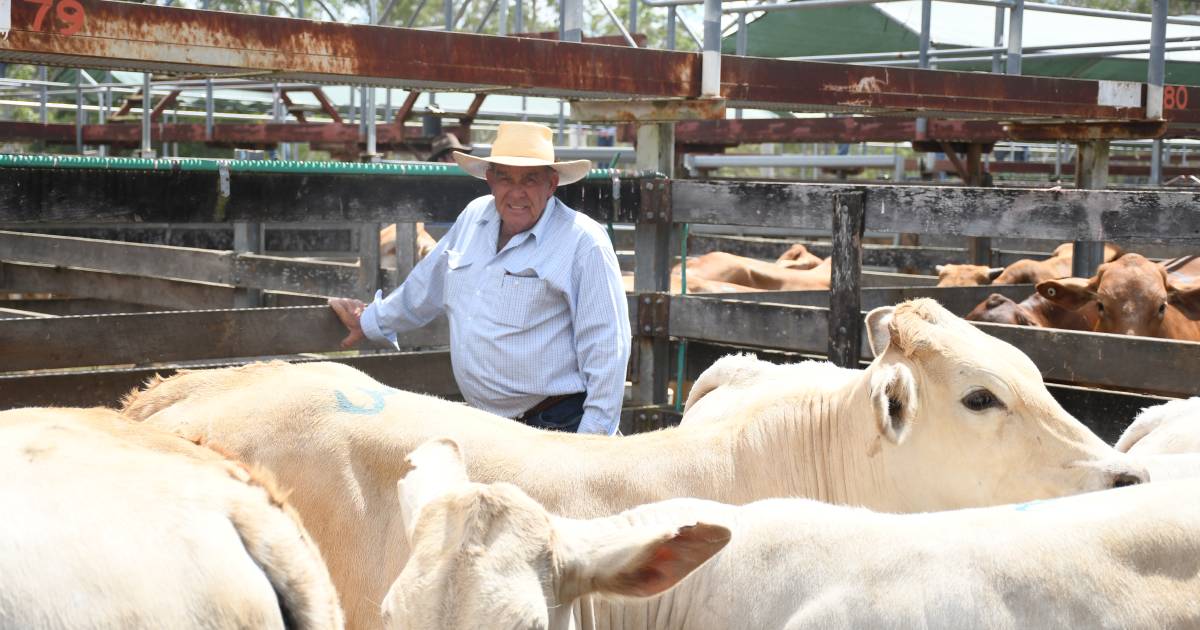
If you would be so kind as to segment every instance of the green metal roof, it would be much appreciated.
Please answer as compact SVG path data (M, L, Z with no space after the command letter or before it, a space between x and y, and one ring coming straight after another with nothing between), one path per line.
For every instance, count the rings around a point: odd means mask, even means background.
M759 57L782 57L850 53L883 52L918 49L919 36L871 5L852 5L841 7L817 8L800 11L783 11L767 14L747 24L748 44L747 55ZM735 38L731 36L723 39L722 52L732 54L736 51Z
M747 24L748 38L747 55L761 57L787 57L903 51L913 51L919 47L919 37L909 26L873 5L851 5L847 6L764 13ZM1024 75L1146 82L1146 58L1098 57L1027 58L1022 61ZM1170 84L1200 85L1200 63L1168 60L1166 64L1166 82ZM990 72L991 61L957 62L944 60L938 62L938 69ZM733 54L736 49L736 34L723 38L722 52ZM959 47L967 42L956 42L957 46L943 41L939 46L945 48ZM952 25L942 25L940 29L945 41L947 31L953 31ZM1050 20L1057 18L1043 14L1035 17ZM989 46L991 42L977 42L972 45ZM1032 18L1027 11L1026 22Z

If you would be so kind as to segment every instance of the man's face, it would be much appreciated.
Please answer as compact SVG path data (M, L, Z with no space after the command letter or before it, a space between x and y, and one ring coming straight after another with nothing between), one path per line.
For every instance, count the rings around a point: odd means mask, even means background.
M543 166L521 167L493 164L486 173L486 179L494 196L497 210L501 217L505 234L512 235L528 230L536 224L559 181L558 172L551 168Z

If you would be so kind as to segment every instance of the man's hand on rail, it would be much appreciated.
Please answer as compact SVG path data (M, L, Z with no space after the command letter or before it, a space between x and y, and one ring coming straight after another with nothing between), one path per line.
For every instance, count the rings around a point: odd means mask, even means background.
M356 299L348 298L329 298L328 304L350 333L340 342L340 346L345 349L353 347L365 338L359 321L366 307L365 303Z

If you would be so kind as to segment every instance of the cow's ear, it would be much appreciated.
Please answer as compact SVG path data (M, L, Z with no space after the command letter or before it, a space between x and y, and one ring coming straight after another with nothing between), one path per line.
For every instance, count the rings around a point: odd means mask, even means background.
M568 528L580 522L560 520L557 528L567 561L560 583L565 591L558 594L560 602L566 604L578 597L592 593L601 593L632 597L650 597L671 588L725 546L731 538L731 531L724 526L702 523L663 528L629 527L618 530L588 531L581 535Z
M867 314L865 320L869 344L875 357L882 355L887 348L891 340L890 328L895 308L890 306L875 308Z
M1192 320L1200 320L1200 286L1194 286L1183 288L1177 288L1172 285L1168 284L1168 303L1174 306L1178 309L1187 317Z
M903 362L888 365L878 366L870 378L870 397L878 428L882 435L895 444L903 443L909 433L916 413L918 402L915 380L909 368Z
M940 275L946 268L946 265L938 264L939 265L935 265L935 272Z
M994 268L989 268L987 274L988 282L992 282L996 280L1004 271L1006 267L992 267Z
M422 509L432 501L450 491L469 483L459 446L452 439L440 438L425 442L409 454L405 461L413 467L397 484L403 525L410 544Z
M1040 295L1058 306L1072 310L1078 310L1096 298L1095 285L1098 277L1092 280L1077 278L1064 278L1056 280L1049 280L1038 283L1036 289Z

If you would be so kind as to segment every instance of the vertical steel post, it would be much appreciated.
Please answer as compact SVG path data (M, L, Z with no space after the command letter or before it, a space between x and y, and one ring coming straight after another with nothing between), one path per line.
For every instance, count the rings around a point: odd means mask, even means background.
M720 56L721 36L721 0L704 0L703 37L701 88L701 98L720 98L721 60Z
M966 157L966 166L968 173L967 185L978 187L985 185L983 176L982 159L982 145L978 143L972 143L968 145ZM973 264L991 266L991 237L970 237L968 241L968 254L969 262Z
M667 23L666 30L666 36L667 40L666 44L668 50L676 50L676 31L677 11L676 6L673 5L668 7Z
M39 87L39 93L40 111L39 115L40 123L44 125L48 123L48 86L44 83L49 80L46 66L38 66L38 79L41 83Z
M1089 189L1097 190L1106 188L1109 166L1109 142L1105 140L1079 142L1077 146L1076 165L1076 188ZM1104 242L1082 241L1076 240L1073 245L1074 249L1072 267L1072 276L1087 279L1095 274L1104 257Z
M1153 0L1152 9L1151 42L1148 64L1147 89L1147 104L1146 111L1148 119L1161 119L1163 115L1163 97L1165 73L1165 49L1166 23L1168 8L1168 0Z
M98 110L98 122L102 125L107 122L108 109L111 103L111 87L105 87L102 91L98 92L99 105ZM108 145L102 144L97 148L99 157L107 157L108 153ZM111 83L112 79L111 72L104 72L104 83Z
M582 0L563 0L562 29L562 41L573 42L582 42L583 12Z
M504 36L508 34L508 0L498 0L498 24L497 31L498 35Z
M454 7L453 0L444 0L443 4L444 16L444 24L446 33L454 30Z
M140 151L140 157L147 158L153 158L155 154L151 146L151 113L153 106L151 94L151 77L150 73L143 73L142 102L141 134Z
M370 161L378 161L377 151L376 118L376 90L374 86L366 86L364 114L366 123L367 138L366 139L366 158Z
M206 140L212 140L213 136L214 114L213 84L211 79L206 79L205 84L205 136Z
M996 6L995 11L993 47L999 48L1003 43L1005 16L1005 8L1002 6ZM1002 72L1002 55L998 52L993 54L991 72L998 74Z
M631 34L636 34L638 26L638 15L639 5L638 0L629 0L629 6L628 29Z
M929 68L929 52L931 37L931 0L921 0L921 30L919 34L918 67L923 68ZM925 139L928 128L928 118L920 117L915 120L916 133L918 138Z
M296 0L296 17L299 19L303 19L306 17L305 12L305 0Z
M1155 186L1161 186L1163 180L1162 175L1163 142L1161 138L1155 138L1152 143L1152 149L1150 173L1150 185Z
M746 56L748 49L748 36L746 18L746 14L743 12L737 14L737 27L735 43L736 48L735 53L739 56ZM735 118L740 119L743 117L743 108L735 108Z
M83 156L83 131L84 119L83 98L81 82L81 71L76 68L75 101L76 99L75 125L75 137L76 153Z
M657 216L635 225L635 291L640 294L669 291L671 224ZM665 335L654 336L647 334L652 332L638 329L636 333L637 359L636 374L638 378L634 392L634 400L640 404L662 404L666 402L670 355L669 339ZM638 169L672 174L674 165L674 124L640 124L637 129L636 162ZM647 299L654 301L654 297L643 295L638 302L638 309L652 308ZM663 185L647 180L642 186Z
M1054 170L1054 176L1057 181L1061 181L1062 176L1063 154L1063 142L1059 139L1056 143L1056 148Z
M523 0L515 0L514 9L514 33L523 33L525 29L523 10Z
M1024 0L1013 0L1009 15L1008 49L1007 54L1006 73L1010 75L1019 75L1023 72L1021 68L1022 60L1022 45Z

